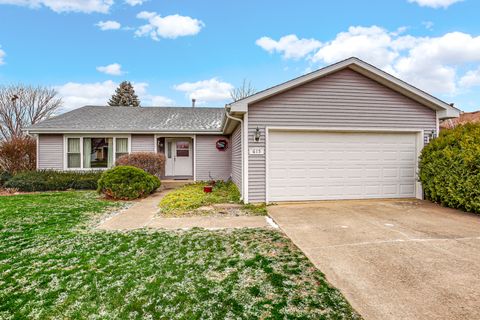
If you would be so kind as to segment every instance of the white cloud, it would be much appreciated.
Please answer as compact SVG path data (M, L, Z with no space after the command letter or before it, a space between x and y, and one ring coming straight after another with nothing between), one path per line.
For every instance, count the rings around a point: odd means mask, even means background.
M106 105L112 95L119 84L111 80L108 80L103 82L89 83L81 83L69 82L65 84L56 86L55 88L63 99L64 105L63 111L68 111L87 105ZM142 82L132 83L136 93L142 101L142 105L173 105L174 101L168 98L162 96L152 95L147 92L148 83Z
M412 3L416 3L421 6L425 7L438 8L446 8L451 5L458 2L462 1L464 0L408 0L408 2Z
M106 74L113 75L117 75L115 76L121 75L124 73L121 68L121 65L117 63L113 63L105 66L100 66L96 68L97 70L98 71Z
M377 26L364 27L363 26L350 27L347 31L338 33L334 39L323 41L321 47L304 58L313 66L329 64L354 56L366 61L422 89L434 94L451 95L458 94L464 86L476 85L469 70L477 68L480 63L480 37L460 32L452 32L436 37L419 37L401 33L397 30L392 32ZM458 80L465 76L464 81Z
M141 5L145 2L147 1L145 0L125 0L125 3L129 4L130 6L134 6Z
M480 86L480 67L475 70L470 70L466 72L464 76L462 76L459 82L462 87L468 88L476 86Z
M94 12L103 13L107 13L114 2L113 0L0 0L0 4L6 4L30 7L31 8L38 8L44 6L49 8L55 12L59 13L64 12L77 12L90 13Z
M109 30L117 30L121 28L121 24L119 22L111 20L107 20L109 21L100 21L95 25L98 26L102 31Z
M299 39L295 34L291 34L282 37L277 41L269 37L263 37L257 40L256 44L265 50L271 53L276 52L282 53L284 58L288 59L290 58L297 59L302 58L309 54L321 46L321 42L314 39Z
M185 93L189 99L197 99L198 102L201 103L212 101L230 100L230 92L234 87L230 83L219 81L216 77L211 79L194 82L187 82L174 86L174 89Z
M135 33L138 36L150 36L152 39L157 41L161 38L165 38L174 39L178 37L195 35L199 33L204 26L203 22L197 19L192 18L188 16L183 16L176 14L162 17L155 12L151 12L143 11L138 14L136 18L147 20L148 24L139 27Z
M1 46L0 49L0 65L4 64L5 63L4 58L6 55L5 51L1 49Z
M427 30L433 30L434 23L431 21L423 21L422 24Z

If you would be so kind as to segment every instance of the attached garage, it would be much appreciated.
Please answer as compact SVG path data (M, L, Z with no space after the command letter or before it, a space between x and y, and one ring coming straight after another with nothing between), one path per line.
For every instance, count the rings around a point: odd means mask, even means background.
M392 198L410 198L416 196L416 172L418 153L423 145L422 133L418 132L318 131L269 130L267 147L267 198L268 202L345 199Z

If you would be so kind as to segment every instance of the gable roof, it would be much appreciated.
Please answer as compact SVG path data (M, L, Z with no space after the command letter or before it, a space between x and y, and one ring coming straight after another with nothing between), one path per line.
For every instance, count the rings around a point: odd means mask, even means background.
M194 133L192 132L213 133L217 133L221 132L225 112L224 108L184 107L121 107L99 106L87 106L62 114L24 129L32 133L44 133L55 132L64 133L83 132L142 133L165 132Z
M309 82L323 77L346 68L349 68L383 85L408 97L432 109L437 111L440 119L454 118L459 116L460 110L445 102L405 82L355 57L352 57L347 59L307 74L267 89L240 100L234 102L227 105L232 113L243 113L248 111L248 105L268 98L275 95L302 85Z

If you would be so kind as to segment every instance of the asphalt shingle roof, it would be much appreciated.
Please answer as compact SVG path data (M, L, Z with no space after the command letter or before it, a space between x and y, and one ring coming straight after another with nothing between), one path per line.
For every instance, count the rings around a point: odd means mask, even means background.
M61 131L59 130L72 131L91 131L95 132L100 131L151 132L216 132L221 131L225 111L223 108L185 107L121 107L99 106L86 106L49 119L25 129L33 131L38 130L43 131L50 130Z

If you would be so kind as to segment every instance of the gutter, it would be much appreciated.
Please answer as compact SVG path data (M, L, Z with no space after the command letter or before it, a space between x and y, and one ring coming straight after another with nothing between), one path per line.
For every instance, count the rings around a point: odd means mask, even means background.
M244 158L245 156L243 151L244 147L244 136L243 132L244 128L242 119L234 117L230 115L229 114L227 110L225 110L225 114L227 118L240 123L241 133L241 164L242 172L241 176L242 190L242 200L244 199L245 191L244 174L243 169L244 171Z

